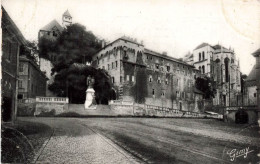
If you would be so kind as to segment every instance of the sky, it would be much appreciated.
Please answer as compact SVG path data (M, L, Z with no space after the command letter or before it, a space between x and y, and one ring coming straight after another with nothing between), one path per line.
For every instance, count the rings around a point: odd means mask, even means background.
M132 38L136 38L139 42L143 41L145 47L158 52L166 51L168 55L177 58L183 57L187 52L191 52L200 44L204 42L211 44L211 45L220 44L228 48L231 47L235 52L237 57L240 61L240 69L243 74L248 74L255 63L255 59L251 54L255 51L260 48L260 0L163 0L2 0L2 4L10 16L21 31L27 40L37 40L38 30L54 19L61 23L62 14L68 9L73 18L73 23L79 23L86 26L87 30L91 31L100 38L111 42L124 35Z

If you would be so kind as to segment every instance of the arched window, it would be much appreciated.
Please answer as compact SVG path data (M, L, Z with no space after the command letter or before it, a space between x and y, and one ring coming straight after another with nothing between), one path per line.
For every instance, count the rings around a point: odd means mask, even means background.
M203 50L202 55L202 60L206 59L205 58L205 55Z
M201 59L201 53L199 53L199 62Z
M225 65L225 74L226 82L229 82L229 59L227 58L226 57L224 61Z
M204 75L205 71L205 66L203 64L202 68L202 72Z
M199 70L201 73L201 66L199 66Z

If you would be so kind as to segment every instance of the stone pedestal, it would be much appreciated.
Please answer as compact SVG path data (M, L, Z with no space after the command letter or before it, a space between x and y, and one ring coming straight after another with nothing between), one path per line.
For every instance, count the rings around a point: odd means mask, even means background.
M88 88L86 92L86 98L84 106L85 106L85 109L89 109L92 104L93 106L93 101L95 93L94 89L92 88Z

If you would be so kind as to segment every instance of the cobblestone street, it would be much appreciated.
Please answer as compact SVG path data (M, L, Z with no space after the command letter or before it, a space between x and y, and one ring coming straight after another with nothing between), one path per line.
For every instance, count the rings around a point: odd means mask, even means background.
M143 118L19 118L26 121L43 123L49 126L53 129L53 135L45 143L37 154L35 158L36 163L121 163L214 163L230 163L232 158L228 153L232 150L242 150L246 148L250 151L246 157L236 157L236 163L242 163L255 162L259 161L258 153L260 145L259 134L255 126L233 124L229 124L213 119L179 119L169 118L165 119Z
M67 128L63 129L55 129L52 137L45 144L42 151L37 158L35 163L91 163L95 164L106 163L119 163L117 164L125 163L140 163L137 160L127 153L122 149L103 136L86 127L80 127L80 129L84 128L84 135L74 136L70 134L64 136L63 133L66 133Z

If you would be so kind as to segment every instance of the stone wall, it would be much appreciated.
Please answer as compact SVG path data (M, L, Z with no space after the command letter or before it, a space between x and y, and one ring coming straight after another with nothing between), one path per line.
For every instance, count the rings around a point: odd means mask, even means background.
M36 97L36 105L35 116L52 116L57 115L63 113L64 113L64 111L68 110L68 98L56 97Z

